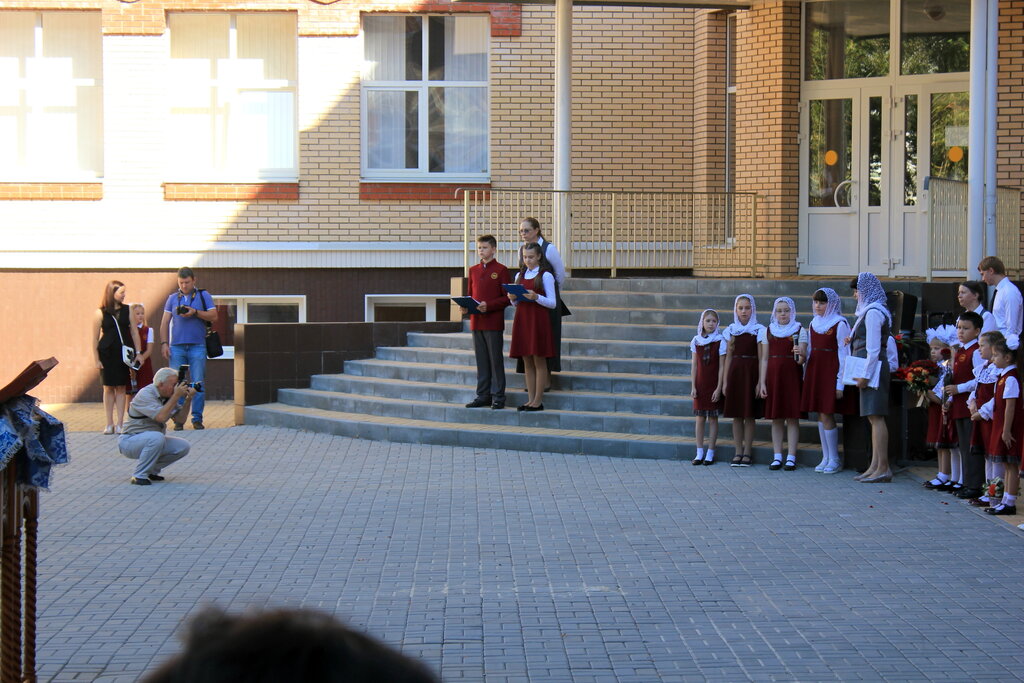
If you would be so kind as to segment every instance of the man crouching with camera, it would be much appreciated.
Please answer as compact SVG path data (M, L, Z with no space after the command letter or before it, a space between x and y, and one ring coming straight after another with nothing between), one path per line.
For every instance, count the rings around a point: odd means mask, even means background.
M166 422L172 418L183 421L188 415L196 388L184 381L179 372L170 368L162 368L155 373L153 383L141 389L132 400L127 411L128 417L118 442L119 451L123 456L139 460L130 483L136 485L149 485L154 481L164 481L160 473L164 467L186 456L190 450L190 443L184 439L166 435Z

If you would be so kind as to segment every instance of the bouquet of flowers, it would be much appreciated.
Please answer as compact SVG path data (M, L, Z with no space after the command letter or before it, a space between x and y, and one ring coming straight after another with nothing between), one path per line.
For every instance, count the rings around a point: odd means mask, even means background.
M894 379L903 381L909 390L917 395L916 407L924 407L927 403L927 393L936 385L940 373L938 365L929 359L915 361L904 367L898 368L893 375Z

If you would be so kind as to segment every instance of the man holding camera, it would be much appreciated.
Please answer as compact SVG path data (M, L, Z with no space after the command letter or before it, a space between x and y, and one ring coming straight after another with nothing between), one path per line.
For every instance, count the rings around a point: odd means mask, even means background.
M190 268L182 266L177 273L178 290L170 295L165 304L161 325L161 349L164 359L169 361L170 367L176 370L183 365L188 365L191 382L199 388L192 405L192 429L203 430L203 414L205 395L201 387L205 377L207 324L217 320L217 313L212 297L207 291L196 288L194 271ZM175 431L182 430L186 414L182 414L180 418L175 418Z
M128 419L119 438L118 447L121 454L138 462L130 483L136 485L149 485L154 481L164 481L160 473L164 467L182 458L189 453L190 443L179 437L166 436L166 422L172 418L183 421L187 415L196 392L177 371L170 368L162 368L155 373L153 383L143 388L134 396L127 410Z

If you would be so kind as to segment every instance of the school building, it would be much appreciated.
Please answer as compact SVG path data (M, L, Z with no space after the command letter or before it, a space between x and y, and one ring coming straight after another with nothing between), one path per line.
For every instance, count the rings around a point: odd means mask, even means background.
M464 269L466 232L513 230L518 216L537 212L575 271L626 270L772 278L851 275L865 269L887 278L963 277L986 251L1019 263L1021 215L1016 190L995 194L995 185L1018 189L1024 178L1024 0L615 1L485 2L450 0L0 0L0 284L4 289L2 377L11 377L31 360L54 355L62 362L38 394L46 401L97 400L99 388L89 349L92 319L106 280L125 281L130 301L144 301L155 325L179 266L190 265L217 299L229 347L232 322L361 321L374 301L377 320L423 304L397 295L444 294ZM613 195L611 213L586 208ZM609 257L617 241L630 243L628 252ZM487 220L487 203L508 201Z

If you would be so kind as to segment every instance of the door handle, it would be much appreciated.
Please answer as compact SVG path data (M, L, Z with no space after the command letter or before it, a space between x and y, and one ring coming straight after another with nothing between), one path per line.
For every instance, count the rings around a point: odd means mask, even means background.
M839 202L838 196L843 187L847 185L852 185L855 183L851 179L847 179L838 184L835 189L833 197L834 203L835 208L841 208ZM847 209L851 207L851 205L847 205Z

